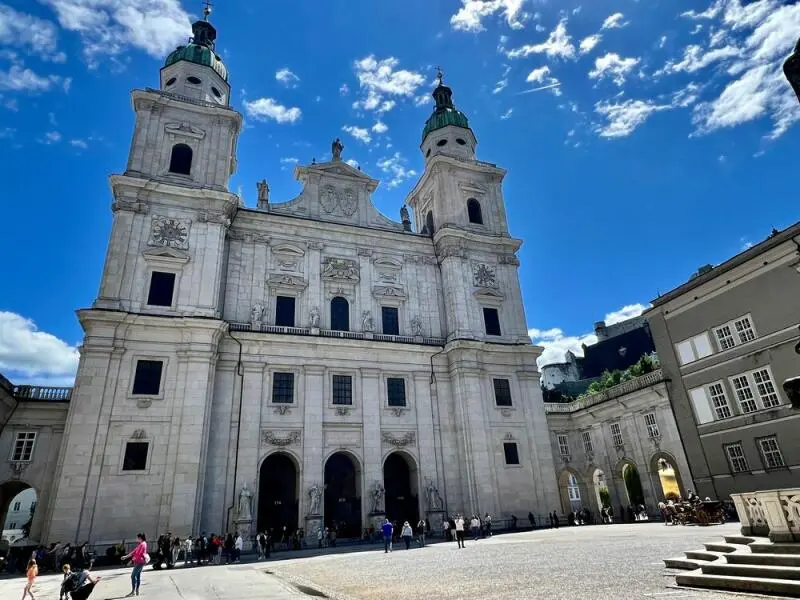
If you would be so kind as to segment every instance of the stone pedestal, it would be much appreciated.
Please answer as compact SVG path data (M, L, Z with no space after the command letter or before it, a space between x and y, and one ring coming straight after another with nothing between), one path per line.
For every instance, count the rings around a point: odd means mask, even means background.
M438 537L443 535L443 524L447 517L445 510L433 510L427 512L427 518L430 525L430 529L428 535L432 535Z
M235 519L234 522L235 531L237 531L245 541L249 540L254 535L252 518L247 518L245 519Z
M374 333L372 332L365 332L364 334L364 338L367 340L373 340L374 338Z
M323 519L322 515L307 515L305 518L305 523L304 534L308 544L315 544L317 540L317 534L320 529L324 529Z
M320 335L320 328L318 327L311 327L311 334L314 335Z
M370 513L368 517L369 521L369 525L373 527L376 532L381 532L381 528L386 518L386 514L383 512L373 512L375 513Z

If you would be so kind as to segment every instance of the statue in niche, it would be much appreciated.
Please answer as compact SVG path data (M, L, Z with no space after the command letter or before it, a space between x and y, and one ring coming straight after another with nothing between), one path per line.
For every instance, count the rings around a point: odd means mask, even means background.
M323 489L319 484L314 484L308 491L310 502L310 506L309 515L316 515L320 514L319 511L321 499L323 493Z
M422 336L422 331L423 325L422 320L419 316L415 316L411 321L411 326L413 334L416 338Z
M374 332L375 326L373 318L370 311L364 311L362 314L362 332Z
M266 179L261 180L263 181L257 182L258 198L258 202L259 206L269 204L269 195L270 189Z
M251 310L251 323L259 323L262 321L264 313L264 308L262 304L256 303Z
M244 521L248 520L252 520L251 507L251 502L252 494L249 490L246 483L244 483L239 495L238 515L239 519Z
M383 499L385 495L385 490L381 483L377 481L374 488L371 493L372 499L372 506L371 513L384 513L383 504Z
M341 160L341 156L344 146L338 137L332 142L332 156L333 160Z
M320 324L320 313L318 308L315 305L310 312L310 326L313 328L319 328Z
M429 479L426 488L426 497L429 511L442 510L442 499L439 493L438 489L433 480Z

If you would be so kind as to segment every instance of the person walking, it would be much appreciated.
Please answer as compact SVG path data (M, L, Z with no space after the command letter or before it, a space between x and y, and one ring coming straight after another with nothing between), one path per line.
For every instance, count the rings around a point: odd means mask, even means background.
M257 535L258 553L258 560L263 560L266 556L266 533L262 532Z
M188 536L183 544L184 556L184 568L190 564L191 564L194 545L194 542L191 536Z
M465 525L463 516L457 515L455 519L455 524L456 540L459 548L464 548L464 529Z
M532 512L529 512L528 517L528 519L530 523L532 529L535 529L535 518Z
M488 512L485 514L484 521L486 529L486 535L489 537L493 536L492 535L492 518L491 516Z
M237 531L235 535L234 546L234 562L239 563L240 561L241 555L243 548L243 538Z
M427 526L425 520L420 519L417 524L416 528L417 538L418 543L420 548L425 546L425 537Z
M480 522L477 516L473 515L470 522L470 529L472 534L473 540L477 542L480 536Z
M132 590L126 597L138 596L141 583L141 574L144 567L149 561L149 556L147 552L147 543L145 533L138 533L136 537L137 539L137 545L131 552L123 557L123 560L131 560L133 564L131 578Z
M445 518L444 520L443 518L443 534L444 540L446 543L450 537L450 524L449 519Z
M385 553L392 552L392 544L393 526L386 517L381 527L382 534L383 536Z
M405 521L402 527L401 532L401 536L403 539L405 544L406 550L409 550L411 542L413 535L413 531L411 526L408 521Z
M234 551L234 539L232 534L228 533L225 539L224 544L224 553L226 565L233 561L232 560Z
M35 600L32 590L34 584L38 575L38 566L35 559L30 559L27 564L26 575L26 583L23 591L22 600L25 600L28 595L33 600Z

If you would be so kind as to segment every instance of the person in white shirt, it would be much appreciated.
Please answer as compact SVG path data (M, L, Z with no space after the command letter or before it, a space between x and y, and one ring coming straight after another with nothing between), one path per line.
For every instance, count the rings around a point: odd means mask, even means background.
M184 557L184 567L188 566L189 563L191 563L194 545L194 541L190 535L183 543Z
M470 527L474 541L478 541L480 534L480 522L477 516L473 515L470 522Z
M243 539L237 531L235 538L234 547L234 562L240 562L241 553L243 549Z
M459 548L464 548L464 525L465 525L463 516L457 515L455 520L456 540Z

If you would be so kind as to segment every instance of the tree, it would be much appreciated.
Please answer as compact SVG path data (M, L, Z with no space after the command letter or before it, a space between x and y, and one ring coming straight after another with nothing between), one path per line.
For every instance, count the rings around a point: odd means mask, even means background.
M626 488L630 501L634 505L644 504L644 497L641 482L638 471L634 465L625 465L623 472L623 476Z
M599 495L601 502L601 506L611 507L611 496L608 487L603 486L599 488Z

